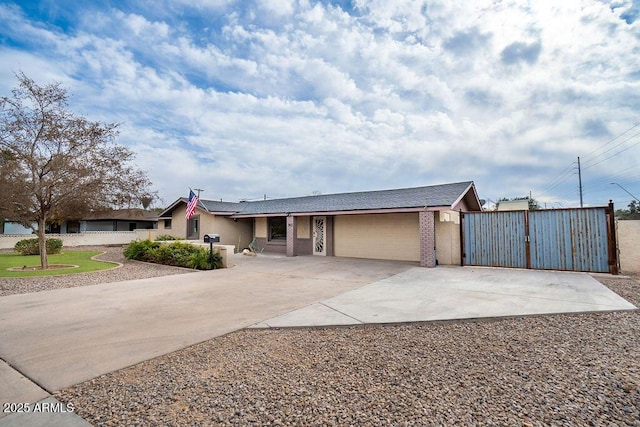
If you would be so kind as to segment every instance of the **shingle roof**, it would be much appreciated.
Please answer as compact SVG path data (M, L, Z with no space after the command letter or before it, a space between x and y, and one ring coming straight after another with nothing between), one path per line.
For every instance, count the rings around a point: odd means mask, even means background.
M210 212L230 212L235 213L242 209L243 203L228 202L224 202L207 200L202 200L201 198L200 203ZM184 198L186 204L189 200Z
M237 215L251 215L285 213L323 212L386 209L430 207L451 206L462 196L472 183L472 181L439 185L399 189L345 193L310 196L240 203L242 206Z
M319 195L289 198L242 202L224 202L209 200L200 200L200 207L204 206L208 212L217 213L225 213L242 216L297 213L350 211L363 210L396 209L434 207L448 207L453 205L469 188L473 184L472 180L463 182L410 188ZM188 199L182 197L161 213L160 217L167 215L177 206L181 203L187 203Z

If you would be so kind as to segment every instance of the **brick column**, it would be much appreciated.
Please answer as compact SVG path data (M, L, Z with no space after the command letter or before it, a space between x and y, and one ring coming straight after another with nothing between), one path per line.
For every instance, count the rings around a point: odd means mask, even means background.
M435 250L435 219L434 212L430 211L421 211L419 214L420 242L420 266L425 267L436 267Z
M296 244L297 232L297 224L296 217L292 216L288 216L286 219L286 234L287 248L286 253L288 257L292 257L297 255L296 247L295 242Z

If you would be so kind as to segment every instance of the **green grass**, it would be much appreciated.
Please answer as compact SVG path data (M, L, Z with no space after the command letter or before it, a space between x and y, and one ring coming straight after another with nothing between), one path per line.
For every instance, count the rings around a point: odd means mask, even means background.
M93 260L90 258L101 253L97 251L66 251L59 254L48 256L49 265L60 264L80 266L78 268L42 271L9 271L7 268L29 266L40 266L40 255L35 255L25 256L13 253L5 254L0 254L0 277L29 277L74 274L102 270L116 267L117 263Z

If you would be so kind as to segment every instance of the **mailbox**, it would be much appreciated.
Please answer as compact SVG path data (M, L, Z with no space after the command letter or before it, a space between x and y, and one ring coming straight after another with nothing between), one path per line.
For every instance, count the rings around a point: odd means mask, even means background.
M220 241L220 236L216 234L209 233L204 235L204 243L219 243Z

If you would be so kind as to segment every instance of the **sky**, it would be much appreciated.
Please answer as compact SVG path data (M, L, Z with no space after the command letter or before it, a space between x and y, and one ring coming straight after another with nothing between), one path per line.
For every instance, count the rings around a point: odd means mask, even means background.
M489 201L530 195L547 208L579 206L578 156L585 206L605 206L611 198L620 209L640 194L640 0L497 1L316 0L98 0L87 2L59 0L0 2L0 95L10 95L21 71L41 85L59 81L68 92L70 110L91 120L119 124L118 142L136 152L135 166L146 171L161 199L154 204L162 208L199 187L202 199L232 201L411 187L474 180L480 197Z

